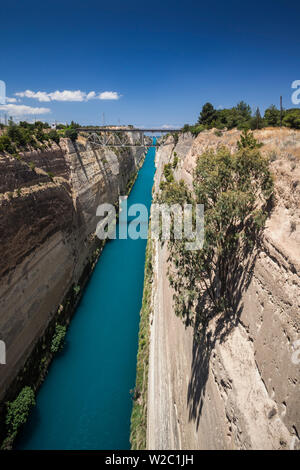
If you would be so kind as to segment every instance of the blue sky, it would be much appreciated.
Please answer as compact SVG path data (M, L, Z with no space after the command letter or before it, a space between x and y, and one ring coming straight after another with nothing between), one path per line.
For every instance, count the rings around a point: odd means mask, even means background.
M101 124L104 112L106 122L145 126L154 125L178 126L195 122L203 104L208 100L216 106L229 107L244 99L253 107L259 106L262 112L270 103L279 104L279 96L283 95L284 107L291 107L291 83L300 78L300 3L295 1L267 0L244 2L234 0L197 2L189 0L181 1L122 1L106 2L53 0L46 2L29 1L9 1L2 7L0 36L1 44L1 67L0 78L6 82L8 97L13 99L7 105L8 112L29 120L35 116L43 120L64 122L74 120L83 124ZM72 92L80 90L77 94L61 93L66 90ZM116 93L99 95L106 92Z

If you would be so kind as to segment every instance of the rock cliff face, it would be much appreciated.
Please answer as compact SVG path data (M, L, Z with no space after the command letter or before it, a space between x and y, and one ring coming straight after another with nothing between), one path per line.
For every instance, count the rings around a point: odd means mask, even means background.
M256 253L243 270L249 281L242 292L235 323L221 336L216 335L213 323L210 327L210 337L214 339L213 343L206 338L196 341L191 327L186 327L173 311L172 292L167 275L168 255L166 243L162 248L159 242L154 242L153 284L149 375L147 447L154 449L300 449L300 395L299 390L300 370L300 302L300 136L300 132L284 129L267 129L255 132L256 138L265 144L260 151L269 155L275 179L276 205L267 223L263 237L263 247ZM159 149L156 156L157 168L154 191L159 192L159 184L164 164L172 160L174 150L179 158L175 178L183 178L190 186L197 155L209 147L216 148L223 144L235 149L239 131L233 130L218 136L212 131L204 131L195 138L188 134L181 135L176 146L171 136Z
M117 204L119 195L125 194L127 185L139 167L144 154L144 149L138 148L116 151L91 148L83 139L75 144L68 139L61 139L60 146L54 145L51 149L24 153L18 158L6 155L0 155L0 253L1 260L0 271L0 339L6 343L6 365L0 365L0 401L29 356L55 314L69 289L77 283L95 247L95 230L99 219L96 215L96 207L103 202Z

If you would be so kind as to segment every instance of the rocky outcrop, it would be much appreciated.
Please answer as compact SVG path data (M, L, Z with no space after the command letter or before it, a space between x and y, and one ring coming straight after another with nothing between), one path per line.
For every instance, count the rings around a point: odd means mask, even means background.
M144 149L138 148L114 150L92 148L82 137L75 145L68 139L61 139L60 146L54 145L46 150L31 151L14 156L0 154L0 255L1 259L0 272L0 339L6 343L6 365L0 365L0 401L3 399L10 385L20 371L49 324L54 317L67 293L79 280L97 245L95 231L99 219L96 215L96 207L103 202L117 204L119 195L126 193L128 183L138 169L144 154Z
M264 232L261 250L252 254L251 260L244 260L243 273L248 280L242 291L234 322L226 326L221 335L216 334L215 324L210 325L207 337L196 341L192 327L186 327L173 311L173 294L167 276L168 256L167 245L153 241L153 286L149 373L147 447L153 449L300 449L300 396L299 392L300 368L300 323L299 319L300 303L300 208L300 132L286 129L265 129L254 133L264 145L260 150L269 156L275 180L276 205L268 221ZM217 148L224 144L235 150L239 132L234 130L220 134L213 131L204 131L195 138L188 134L180 135L177 145L170 136L157 151L156 162L155 192L159 191L159 183L164 164L173 160L174 150L180 159L175 174L176 178L183 178L190 186L197 155L207 148Z

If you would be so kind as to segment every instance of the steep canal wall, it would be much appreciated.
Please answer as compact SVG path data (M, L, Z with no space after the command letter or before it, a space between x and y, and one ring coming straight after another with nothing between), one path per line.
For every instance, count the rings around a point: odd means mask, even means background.
M275 182L276 204L264 230L261 247L249 272L245 262L244 273L250 282L242 291L234 324L229 325L228 330L219 335L211 323L207 338L197 339L191 326L187 327L174 313L173 292L168 279L168 248L166 242L163 246L157 241L152 242L152 287L150 325L150 347L148 382L147 447L151 449L295 449L300 447L299 354L300 268L299 264L300 190L300 132L286 129L265 129L254 133L257 139L264 144L260 151L271 158L271 166ZM180 135L177 143L170 136L156 153L156 169L154 196L159 194L164 165L173 162L175 154L179 160L174 174L176 180L183 179L191 187L197 156L208 148L216 149L225 144L233 151L240 133L236 130L221 133L213 130L200 133L196 139L189 134Z
M6 365L0 365L0 402L5 398L13 398L24 384L42 374L49 359L45 353L46 344L52 336L57 318L61 324L69 321L80 296L80 292L102 248L102 244L95 236L95 229L99 220L96 216L96 207L102 203L117 204L119 195L125 195L143 159L145 152L143 148L111 149L92 149L82 138L75 143L68 139L61 139L60 146L54 145L48 149L23 153L19 158L6 154L0 154L0 254L1 258L0 275L0 339L6 343ZM1 408L1 432L4 427L3 417L4 409L3 404Z
M33 409L16 445L20 449L129 449L130 417L132 406L132 391L135 383L139 317L142 301L146 239L120 238L108 241L91 275L67 332L64 348L52 363L45 380L36 396L36 405ZM129 210L136 204L143 204L149 214L151 202L154 171L154 149L150 147L127 201ZM117 235L121 226L124 235L124 220L120 220L116 227ZM132 226L132 221L128 217L127 230ZM144 214L144 223L148 214Z

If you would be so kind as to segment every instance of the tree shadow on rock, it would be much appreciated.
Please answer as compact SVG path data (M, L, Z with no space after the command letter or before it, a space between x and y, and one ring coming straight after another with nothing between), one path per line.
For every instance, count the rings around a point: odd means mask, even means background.
M209 301L208 295L205 293L199 298L196 310L195 318L193 324L194 333L193 337L192 360L190 377L187 394L187 403L189 414L189 421L193 420L196 424L196 429L198 430L202 414L206 391L206 387L209 375L211 356L215 348L217 343L221 344L226 341L228 336L239 323L241 314L243 310L242 295L248 288L252 278L254 267L259 252L257 249L255 254L249 255L243 263L241 258L247 254L244 252L231 262L230 286L227 294L230 298L227 306L222 313L212 305ZM214 283L217 284L218 280L214 278Z

